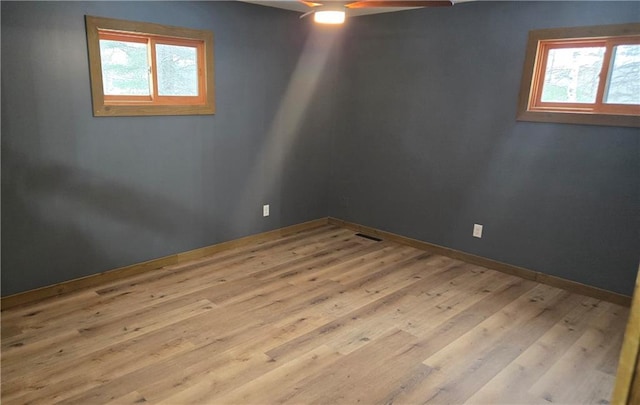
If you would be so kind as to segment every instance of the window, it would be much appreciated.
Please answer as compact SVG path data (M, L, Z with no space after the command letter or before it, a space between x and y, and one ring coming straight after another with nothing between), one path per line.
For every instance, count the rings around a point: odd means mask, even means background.
M521 88L518 112L518 120L639 127L640 123L640 23L604 26L538 30L530 32Z
M95 116L174 115L214 114L213 36L211 32L152 24L86 16L86 23L90 68L93 109Z

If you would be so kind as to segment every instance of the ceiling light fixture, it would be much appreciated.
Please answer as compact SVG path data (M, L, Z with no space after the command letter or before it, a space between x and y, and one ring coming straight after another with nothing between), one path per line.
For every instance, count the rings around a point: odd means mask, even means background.
M345 20L345 10L333 10L319 10L314 13L314 20L316 23L327 24L343 24Z

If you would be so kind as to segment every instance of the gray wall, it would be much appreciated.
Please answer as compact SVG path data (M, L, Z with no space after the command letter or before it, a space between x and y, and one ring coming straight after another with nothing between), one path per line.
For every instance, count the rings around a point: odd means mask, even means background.
M342 125L333 142L332 187L329 212L333 216L467 252L630 295L640 256L640 132L634 128L515 122L516 108L528 30L541 28L636 22L640 19L640 2L486 2L463 4L447 9L426 9L352 19L345 34ZM473 223L484 224L483 239L472 237Z
M234 2L2 2L2 296L256 233L327 216L328 135L307 115L326 116L331 107L313 90L331 77L329 73L312 76L293 73L304 55L307 64L317 64L325 45L323 33L311 32L309 24L301 24L296 13ZM216 116L148 117L92 117L84 19L84 14L205 29L214 31L217 110ZM288 91L290 100L306 96L309 108L305 109L294 103L281 103ZM262 218L262 203L271 203L271 217ZM291 76L299 77L294 87L290 85Z
M2 1L2 296L259 232L330 215L630 295L639 258L640 150L638 129L516 122L514 118L527 31L537 28L627 22L639 19L639 3L467 3L448 9L428 9L356 18L339 30L319 29L290 12L231 2L78 2L16 3ZM214 30L215 39L217 115L204 117L92 118L83 16L87 14ZM473 222L486 225L483 239L471 238ZM261 218L261 204L271 203L271 217Z

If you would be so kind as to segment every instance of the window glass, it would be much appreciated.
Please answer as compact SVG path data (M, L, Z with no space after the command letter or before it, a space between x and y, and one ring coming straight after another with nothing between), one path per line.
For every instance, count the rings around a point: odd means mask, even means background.
M158 94L162 96L198 96L198 72L197 49L193 47L157 44L156 50L158 81Z
M612 61L612 67L608 87L604 102L610 104L640 104L640 45L618 45L613 48Z
M102 70L103 87L105 95L150 95L150 85L147 47L146 43L131 42L108 40L100 40L100 50Z
M549 50L544 77L544 82L541 100L543 102L572 103L595 103L599 81L599 77L604 57L605 47L580 47L578 48L561 48Z

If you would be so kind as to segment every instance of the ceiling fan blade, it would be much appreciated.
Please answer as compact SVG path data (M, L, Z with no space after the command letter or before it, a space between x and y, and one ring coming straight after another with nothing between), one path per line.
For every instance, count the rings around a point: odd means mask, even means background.
M302 19L310 15L315 13L317 11L313 10L311 10L301 15L299 18Z
M309 7L317 7L322 5L321 3L317 3L309 1L302 0L298 0L298 2L302 3Z
M454 2L445 0L444 1L436 0L413 1L397 0L389 0L385 1L379 0L372 0L370 1L359 1L347 4L346 7L355 9L362 8L385 8L394 7L398 8L407 7L443 7L452 6Z

